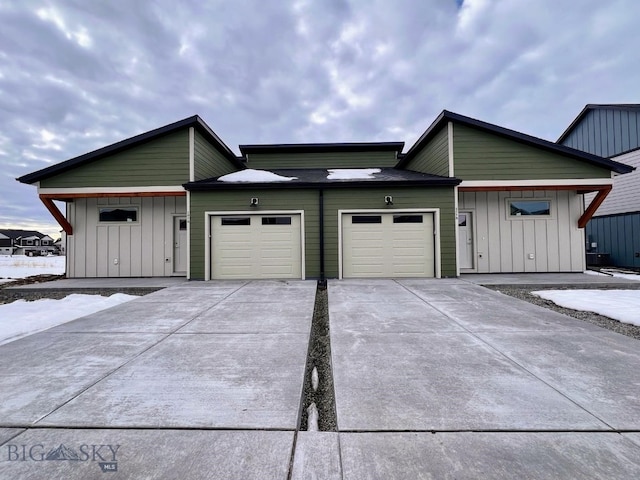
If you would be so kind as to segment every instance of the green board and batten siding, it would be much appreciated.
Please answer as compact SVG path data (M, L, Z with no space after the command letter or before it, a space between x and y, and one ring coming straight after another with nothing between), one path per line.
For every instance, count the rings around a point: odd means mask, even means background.
M40 181L40 187L45 188L109 187L147 186L174 186L186 183L189 179L189 146L188 129L184 129L123 151L76 167L70 170Z
M326 277L338 277L338 210L373 209L391 212L404 209L439 208L440 216L441 273L443 277L448 276L456 276L455 245L455 223L454 190L450 187L415 187L411 188L378 188L336 189L326 190L324 195L325 215L325 253ZM393 195L393 206L386 207L383 200L386 195Z
M212 145L197 131L194 132L194 181L218 177L238 170L221 152Z
M248 154L247 168L255 169L309 168L369 168L392 167L396 165L397 161L396 152L392 151L375 151L371 152L338 152L316 153L281 153L275 154L253 153Z
M454 170L455 176L464 180L527 180L550 179L598 178L611 178L610 170L575 159L541 149L462 125L454 124L453 144L454 158Z
M448 130L446 126L436 134L432 140L413 157L406 167L407 169L424 173L443 176L450 176L449 167L449 153Z
M455 230L454 197L453 189L449 187L421 187L419 188L380 188L328 189L324 191L325 261L325 275L329 278L337 278L339 273L338 256L338 210L369 209L379 209L391 212L405 208L409 209L424 208L440 208L441 270L443 276L456 276L455 253ZM284 190L257 190L202 192L192 192L190 213L191 243L191 261L190 270L192 279L203 279L205 274L205 249L209 247L208 233L205 238L205 211L249 211L257 213L275 210L304 210L305 252L305 269L307 278L316 278L320 277L319 222L319 190ZM384 195L392 195L394 199L394 207L384 207ZM252 197L259 197L259 208L250 209L248 200Z
M204 279L205 273L205 249L209 247L209 232L205 235L205 212L238 211L261 213L265 211L282 210L280 211L305 210L305 239L306 261L305 268L307 277L319 277L320 264L319 257L319 235L318 190L256 190L201 192L191 192L190 214L191 254L190 273L191 279ZM249 206L251 196L259 198L259 206L253 208Z

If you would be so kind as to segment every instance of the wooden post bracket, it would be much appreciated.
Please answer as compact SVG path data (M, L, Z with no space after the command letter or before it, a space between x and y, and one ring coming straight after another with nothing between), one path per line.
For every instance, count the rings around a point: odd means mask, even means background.
M45 195L41 194L38 196L45 206L65 232L68 235L73 235L73 230L72 226L61 212L53 202L53 200Z

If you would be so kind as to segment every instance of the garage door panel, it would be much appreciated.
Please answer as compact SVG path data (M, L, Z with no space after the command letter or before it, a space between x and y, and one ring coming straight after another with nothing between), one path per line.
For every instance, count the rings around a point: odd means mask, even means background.
M301 247L301 215L269 215L251 214L232 216L213 216L211 223L212 227L211 256L211 278L216 279L234 278L239 279L268 278L302 278Z
M343 277L402 277L412 276L431 277L435 276L435 263L432 213L408 213L395 212L380 214L377 223L366 223L377 219L372 215L344 214L342 218L342 229Z

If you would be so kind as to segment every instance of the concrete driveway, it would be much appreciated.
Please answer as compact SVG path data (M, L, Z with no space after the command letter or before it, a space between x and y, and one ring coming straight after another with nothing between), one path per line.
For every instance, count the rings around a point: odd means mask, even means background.
M345 478L636 478L640 475L640 345L638 341L463 281L464 280L354 280L329 283L333 366L343 474Z
M0 478L72 478L292 479L535 478L640 478L640 349L637 341L500 294L464 280L346 280L329 282L329 311L338 432L299 432L301 401L316 282L195 282L178 285L0 347Z

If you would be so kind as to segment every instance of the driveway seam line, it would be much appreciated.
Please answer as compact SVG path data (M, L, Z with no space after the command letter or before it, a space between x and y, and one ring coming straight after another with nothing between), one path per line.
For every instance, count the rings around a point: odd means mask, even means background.
M142 350L125 362L110 370L105 374L72 396L49 412L39 418L32 423L32 427L36 426L42 421L56 412L83 394L96 385L109 377L144 354L164 341L171 336L178 330L182 328L192 321L202 313L205 311L197 313L187 321L166 334L158 334L160 335L165 335L148 347ZM243 285L227 295L215 304L207 309L207 311L214 306L217 305L244 285ZM145 332L145 334L153 335L153 332ZM113 332L104 332L101 335L109 334ZM58 428L69 428L62 426L58 426ZM103 428L94 426L93 428Z
M393 280L405 289L431 307L435 309L465 330L469 334L505 358L512 363L556 392L576 406L615 432L618 430L597 415L588 410L566 394L562 392L545 380L541 378L511 357L487 341L470 330L436 306L423 299L407 287L396 280ZM493 292L492 290L480 285L475 285L478 287Z

